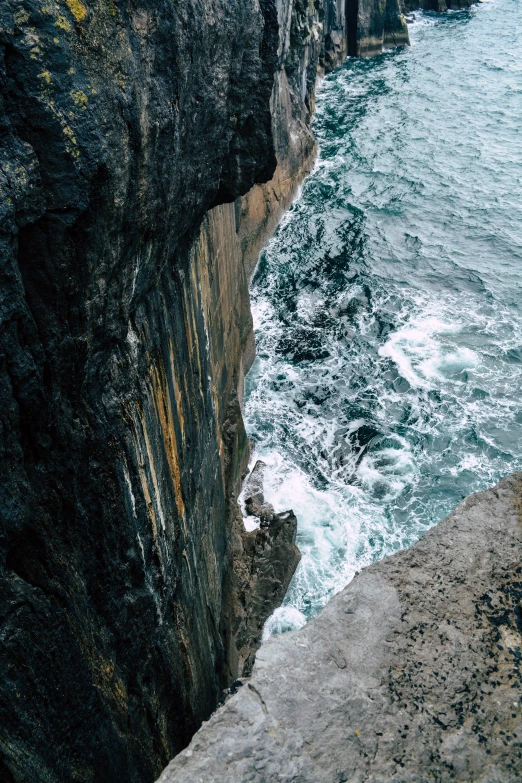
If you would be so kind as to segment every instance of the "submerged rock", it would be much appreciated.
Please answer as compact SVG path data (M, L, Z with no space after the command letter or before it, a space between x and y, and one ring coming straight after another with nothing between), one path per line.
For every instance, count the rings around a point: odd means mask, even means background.
M259 651L251 680L216 713L195 736L189 748L173 760L160 779L160 783L187 783L201 779L218 783L298 781L302 783L334 783L351 782L392 783L440 781L471 781L513 783L522 779L522 619L522 477L520 473L502 480L495 488L469 497L409 551L401 552L363 570L324 610L302 630L271 639Z

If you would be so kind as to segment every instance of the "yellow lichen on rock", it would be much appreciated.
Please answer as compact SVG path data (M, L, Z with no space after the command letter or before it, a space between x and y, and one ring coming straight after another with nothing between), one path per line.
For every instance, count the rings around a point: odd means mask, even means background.
M64 135L66 139L65 145L68 153L75 159L80 156L80 150L79 152L77 141L73 131L65 122L61 120L62 130Z
M77 22L81 22L87 14L87 10L85 6L78 0L65 0L67 6Z
M71 31L71 26L68 20L61 14L59 14L55 22L55 25L61 29L65 31Z
M29 20L29 13L24 9L16 12L14 16L15 23L19 28L26 24Z
M70 92L71 96L76 105L80 106L81 108L85 109L88 102L88 97L83 91L79 90L75 91L74 90Z

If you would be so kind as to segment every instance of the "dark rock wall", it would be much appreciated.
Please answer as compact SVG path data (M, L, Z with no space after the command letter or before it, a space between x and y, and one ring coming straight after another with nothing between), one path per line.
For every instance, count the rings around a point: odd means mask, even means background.
M241 345L251 329L247 303L238 296L242 280L221 237L229 214L201 222L209 206L235 198L272 174L275 164L269 103L276 64L278 27L274 3L239 0L104 2L11 1L1 4L1 310L1 541L0 744L6 769L15 781L150 781L210 712L227 680L221 624L222 586L226 564L229 488L236 482L247 444L235 393Z
M370 56L380 53L385 46L397 46L409 43L409 38L406 23L401 13L399 0L375 0L371 3L366 3L362 0L347 0L349 6L357 2L357 21L356 50L349 53L361 56Z
M313 111L317 73L324 60L325 44L325 8L331 10L334 6L333 0L310 3L306 0L278 0L277 7L279 27L278 62L271 99L271 108L273 136L278 165L272 179L254 188L242 199L239 210L239 232L248 277L253 273L259 252L291 202L298 185L312 166L316 151L315 141L310 125ZM344 16L338 18L340 35L343 35ZM343 50L336 61L341 62Z
M262 615L272 610L258 585L273 584L276 601L287 576L278 572L267 553L291 552L294 521L252 540L244 535L235 502L249 449L240 410L244 374L255 355L246 281L256 255L313 159L315 145L309 128L317 68L331 69L348 51L344 1L322 0L5 0L0 6L0 474L0 779L18 783L151 781L215 707L222 689L247 665L258 639Z
M368 56L380 53L385 46L395 46L409 43L407 27L397 0L278 0L277 5L280 32L278 54L278 65L271 102L273 135L278 166L272 179L251 189L241 201L239 232L248 277L252 275L260 251L294 197L298 186L312 167L317 147L310 127L315 103L315 87L317 76L330 71L341 63L347 55Z

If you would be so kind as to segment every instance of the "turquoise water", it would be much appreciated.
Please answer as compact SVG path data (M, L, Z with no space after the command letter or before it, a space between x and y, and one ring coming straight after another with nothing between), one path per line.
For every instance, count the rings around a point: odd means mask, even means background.
M247 380L246 423L257 453L270 466L265 494L278 510L293 508L299 519L298 542L304 557L284 603L267 624L265 634L301 626L363 566L411 544L470 493L487 487L522 465L522 11L519 0L498 0L448 15L420 14L410 29L412 46L368 60L351 59L320 84L314 128L320 146L317 166L261 257L251 290L259 356Z

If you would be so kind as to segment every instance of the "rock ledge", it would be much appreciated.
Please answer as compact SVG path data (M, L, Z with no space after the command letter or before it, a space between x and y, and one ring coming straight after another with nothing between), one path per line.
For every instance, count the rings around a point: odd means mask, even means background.
M485 783L513 783L522 779L521 655L522 641L522 477L520 473L502 480L496 487L469 497L413 547L363 570L316 618L300 631L272 639L259 650L253 674L195 735L189 747L175 758L161 776L160 783L384 783L470 781Z

